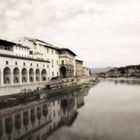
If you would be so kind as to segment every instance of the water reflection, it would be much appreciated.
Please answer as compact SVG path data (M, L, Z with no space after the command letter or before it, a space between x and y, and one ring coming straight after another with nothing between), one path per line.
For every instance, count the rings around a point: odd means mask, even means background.
M40 101L34 101L23 105L19 105L14 107L5 108L0 110L0 140L42 140L46 139L56 130L60 128L64 125L71 126L74 122L76 119L78 115L78 108L82 107L84 104L84 96L88 94L88 89L84 89L77 93L77 92L67 95L52 97L48 99L38 100Z
M123 78L120 79L118 78L112 79L114 78L110 79L106 79L105 81L107 81L114 82L117 86L117 84L121 84L134 85L140 85L140 79L135 79Z

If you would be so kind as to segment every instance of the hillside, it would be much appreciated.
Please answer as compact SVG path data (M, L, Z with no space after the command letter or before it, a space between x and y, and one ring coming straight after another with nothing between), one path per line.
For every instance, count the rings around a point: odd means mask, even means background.
M115 67L104 67L102 68L91 68L91 73L99 73L106 72L114 68Z

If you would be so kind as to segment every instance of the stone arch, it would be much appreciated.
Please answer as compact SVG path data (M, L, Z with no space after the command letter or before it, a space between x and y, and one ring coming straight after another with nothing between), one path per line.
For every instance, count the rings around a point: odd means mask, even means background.
M21 114L16 114L15 117L15 127L18 131L21 127Z
M13 129L13 122L12 117L9 117L5 119L5 130L7 134L11 133Z
M0 71L0 86L2 83L1 78L2 74L1 73L1 68Z
M4 68L3 74L4 78L4 84L10 84L11 82L11 71L9 67L5 67L7 68Z
M42 81L46 81L47 79L47 73L45 69L43 69L41 73Z
M13 82L15 83L19 83L20 79L20 73L18 68L14 68L13 73Z
M22 82L25 83L27 82L27 70L28 69L24 68L22 70Z
M34 108L30 110L30 119L33 124L35 121L35 109Z
M0 140L3 134L3 123L1 119L0 122Z
M23 112L23 122L24 126L27 126L29 122L29 113L30 112L27 111Z
M46 117L48 113L48 109L47 104L44 104L42 110L43 115Z
M62 78L66 77L66 71L67 71L66 67L62 66L61 68L60 66L60 75Z
M33 68L30 68L29 71L29 81L32 82L34 81L34 72Z
M35 74L36 72L36 81L40 81L40 70L38 69L37 68Z
M37 113L36 111L37 115L37 119L40 120L41 118L41 107L37 107Z

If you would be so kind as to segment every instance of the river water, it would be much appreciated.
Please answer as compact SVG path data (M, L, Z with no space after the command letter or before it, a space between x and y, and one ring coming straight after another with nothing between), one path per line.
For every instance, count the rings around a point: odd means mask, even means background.
M17 140L15 139L24 140L75 140L140 140L140 81L132 79L126 79L114 80L109 79L105 80L102 80L96 85L88 89L84 89L78 92L75 92L68 95L63 95L43 100L36 101L22 105L17 106L0 110L0 140Z

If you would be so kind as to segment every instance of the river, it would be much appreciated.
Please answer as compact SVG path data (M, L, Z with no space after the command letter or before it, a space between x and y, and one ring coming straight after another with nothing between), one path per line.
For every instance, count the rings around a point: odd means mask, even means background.
M117 79L119 80L105 79L107 80L102 80L96 85L88 89L84 89L78 92L75 92L68 95L63 95L55 97L48 99L36 101L22 105L17 106L0 110L0 140L50 140L114 140L140 140L140 81L133 79Z

